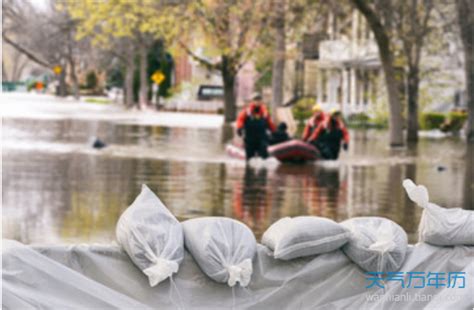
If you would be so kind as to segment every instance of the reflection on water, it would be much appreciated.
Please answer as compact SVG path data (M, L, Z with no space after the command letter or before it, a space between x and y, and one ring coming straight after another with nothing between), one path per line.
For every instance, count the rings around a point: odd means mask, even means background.
M472 207L472 163L466 165L463 142L455 139L432 140L423 138L415 149L394 151L386 148L385 132L369 131L353 132L350 153L344 154L340 161L301 165L279 165L275 161L259 162L247 166L242 162L226 158L223 145L231 138L232 131L228 129L197 129L113 124L108 122L92 122L72 120L32 120L8 119L3 121L3 236L27 243L86 242L108 242L114 239L116 221L122 212L138 194L142 183L147 183L180 220L201 216L226 216L235 218L247 224L259 238L270 224L284 216L311 215L323 216L339 221L356 216L385 216L397 222L409 233L411 242L416 241L416 230L421 210L409 202L401 186L402 179L409 177L425 185L430 189L431 200L445 207ZM99 136L110 145L102 151L91 150L86 144L91 135Z

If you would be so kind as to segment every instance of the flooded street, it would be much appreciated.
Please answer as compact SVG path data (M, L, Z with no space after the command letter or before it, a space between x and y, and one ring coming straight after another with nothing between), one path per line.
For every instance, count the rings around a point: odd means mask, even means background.
M232 137L232 130L219 125L219 116L193 115L192 120L185 123L175 122L139 122L115 115L106 109L79 115L70 107L67 113L52 106L47 114L31 113L26 116L20 111L4 114L2 136L3 142L3 237L18 240L24 243L109 242L115 239L115 224L122 211L134 200L143 183L147 184L180 220L209 215L233 217L247 224L259 238L269 225L284 216L315 215L327 217L339 221L356 216L384 216L397 222L408 232L411 242L416 241L416 232L421 210L408 201L401 185L402 179L409 177L429 188L431 201L446 207L467 207L472 202L466 182L464 142L457 138L422 138L416 149L388 150L385 131L369 130L351 131L351 143L349 153L343 153L339 161L300 165L283 165L272 159L265 161L257 160L246 166L244 162L226 157L225 145ZM93 150L88 143L93 136L98 136L109 145L103 150ZM184 114L171 116L184 119L191 117ZM28 102L23 102L24 109L28 109ZM43 111L42 107L34 105L36 110Z

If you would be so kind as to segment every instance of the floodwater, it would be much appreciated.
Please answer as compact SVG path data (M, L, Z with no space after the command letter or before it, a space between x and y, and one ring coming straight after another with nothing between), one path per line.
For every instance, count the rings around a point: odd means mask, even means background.
M422 210L409 202L401 186L402 180L408 177L429 188L431 201L446 207L472 207L472 180L466 170L465 142L458 138L422 138L416 149L387 149L386 132L373 130L352 131L350 150L337 161L303 165L280 164L274 159L253 161L247 166L241 161L226 157L225 145L232 137L232 130L219 126L181 126L177 124L154 125L107 120L107 116L78 118L69 114L53 118L30 115L26 118L19 114L3 117L3 200L3 238L15 239L27 244L34 243L110 242L114 240L116 223L121 213L137 197L142 184L147 184L180 220L204 216L225 216L237 219L248 225L258 237L275 221L285 216L314 215L327 217L338 221L357 216L384 216L400 224L408 233L411 242L416 242L416 231ZM88 143L92 136L98 136L109 144L101 151L91 149Z

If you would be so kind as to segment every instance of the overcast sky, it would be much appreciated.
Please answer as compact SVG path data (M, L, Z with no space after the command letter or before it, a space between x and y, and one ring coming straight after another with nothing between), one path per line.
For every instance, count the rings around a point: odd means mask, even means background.
M48 5L49 1L50 0L27 0L31 3L36 7L40 8L41 9L46 9ZM15 0L18 1L25 1L23 0Z

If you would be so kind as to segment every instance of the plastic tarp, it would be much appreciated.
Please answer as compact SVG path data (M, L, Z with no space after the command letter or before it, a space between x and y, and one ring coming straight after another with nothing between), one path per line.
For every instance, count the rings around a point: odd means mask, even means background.
M460 288L459 283L453 288L428 286L421 288L404 288L396 281L384 281L384 289L377 286L368 287L367 275L339 250L325 254L297 259L286 262L273 259L268 249L259 244L253 262L253 275L248 287L231 287L213 281L203 274L187 251L178 273L154 287L150 287L147 278L131 261L125 252L117 246L107 245L89 245L32 247L13 241L4 240L2 252L3 262L3 309L49 308L66 309L116 308L131 309L153 308L169 309L372 309L472 309L474 305L474 246L438 247L422 243L409 247L401 272L464 272L465 288Z

